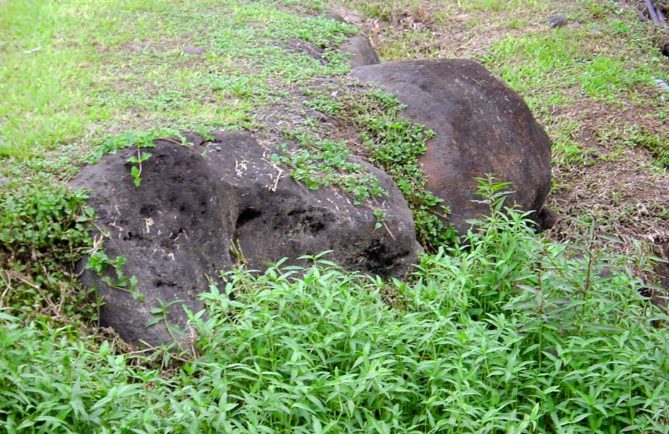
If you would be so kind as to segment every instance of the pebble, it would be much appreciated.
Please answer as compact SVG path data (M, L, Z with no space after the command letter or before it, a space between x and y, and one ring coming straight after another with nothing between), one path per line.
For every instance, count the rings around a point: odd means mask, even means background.
M185 54L201 56L205 53L204 49L200 47L192 45L188 45L183 48L183 53Z
M654 80L660 89L666 92L669 92L669 83L661 79L654 79Z
M551 28L555 28L565 26L568 22L567 17L563 14L557 14L552 16L548 18L548 23Z

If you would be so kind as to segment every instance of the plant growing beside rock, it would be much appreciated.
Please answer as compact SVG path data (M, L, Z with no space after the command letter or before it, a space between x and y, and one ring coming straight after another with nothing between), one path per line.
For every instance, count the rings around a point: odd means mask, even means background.
M186 358L164 375L136 354L119 353L115 343L68 339L74 326L52 329L39 322L23 324L12 314L1 313L0 348L5 368L0 373L0 410L8 430L59 430L86 431L102 425L145 432L156 429L204 432L322 430L349 431L393 426L400 430L453 432L489 430L508 432L605 431L666 432L667 391L667 328L654 328L651 321L667 317L637 292L641 282L622 266L628 258L612 257L586 246L585 250L538 238L528 221L514 209L501 213L504 196L496 185L483 181L482 191L494 192L484 199L494 211L467 235L467 247L455 246L424 257L409 280L388 282L344 271L318 258L307 268L278 265L256 275L240 268L225 275L225 285L201 294L209 315L188 314L198 336L195 343L199 358ZM390 286L404 302L394 307L383 302ZM154 321L164 321L165 311L157 312ZM613 267L618 273L604 273Z
M661 299L646 241L661 242L666 224L666 102L658 88L667 66L649 52L650 35L628 2L572 1L560 2L344 0L353 10L328 11L328 1L76 1L55 2L0 2L0 331L0 431L15 432L477 432L540 433L669 432L667 314L653 302ZM551 184L549 145L532 116L538 117L554 140L551 201L563 215L554 231L537 235L535 217ZM455 57L477 59L524 97L530 107L476 62L435 60ZM558 27L548 21L558 11L568 18ZM533 170L515 170L537 156Z

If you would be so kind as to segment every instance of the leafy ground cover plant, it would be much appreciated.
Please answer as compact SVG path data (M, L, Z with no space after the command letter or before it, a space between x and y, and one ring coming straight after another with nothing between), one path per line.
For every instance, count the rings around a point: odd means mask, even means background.
M260 275L241 269L226 274L226 288L213 288L202 296L209 312L190 315L198 334L198 358L186 362L166 374L132 362L133 355L116 353L108 342L99 346L68 338L68 330L46 328L37 321L24 326L14 316L2 312L0 334L0 410L6 432L81 432L103 428L107 432L492 432L571 432L576 433L669 432L668 330L651 325L663 315L637 292L640 284L617 258L538 238L522 214L508 209L483 220L467 237L468 247L452 247L424 257L410 282L387 281L345 272L315 256L313 266L305 269L278 265ZM501 209L499 200L490 200L492 209ZM387 303L392 292L395 302Z
M11 306L23 315L34 316L51 315L59 322L75 321L82 317L94 317L94 311L77 308L77 302L84 302L88 294L82 291L75 283L74 267L93 242L89 233L90 225L95 217L94 210L86 205L86 196L84 192L71 192L59 185L27 186L0 196L0 286L0 307Z

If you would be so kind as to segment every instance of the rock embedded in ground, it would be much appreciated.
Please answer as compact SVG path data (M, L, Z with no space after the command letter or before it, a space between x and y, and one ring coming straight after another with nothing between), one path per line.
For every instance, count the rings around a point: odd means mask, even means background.
M669 92L669 83L661 79L653 79L653 80L657 85L660 90L664 92Z
M556 14L549 17L548 20L549 27L552 28L562 27L568 24L568 20L566 16L563 14Z
M287 257L290 264L302 263L297 259L304 254L314 255L329 250L333 251L326 258L352 270L377 274L383 277L400 276L408 272L416 261L417 249L414 224L406 202L388 175L368 165L369 171L377 177L389 196L375 199L385 214L383 228L375 228L377 220L370 206L355 206L350 197L334 188L311 190L291 179L287 171L270 162L272 151L262 147L247 132L214 133L214 140L208 141L197 135L188 135L193 147L183 146L168 140L158 140L155 147L141 150L152 154L141 166L141 186L135 187L130 172L132 164L126 161L138 150L125 149L104 157L99 163L85 167L73 182L72 186L90 190L90 203L98 213L97 225L110 235L104 240L104 250L111 259L122 255L126 260L123 270L126 277L135 276L138 281L137 290L145 298L141 302L124 289L109 288L94 271L86 270L81 277L83 283L98 290L105 303L101 310L101 323L115 329L124 340L134 344L156 345L173 342L171 331L182 345L187 339L185 306L195 312L204 308L197 295L208 290L210 281L217 281L220 270L229 270L241 260L251 269L263 270L271 263ZM155 317L151 310L170 303L166 320L175 327L168 331L164 322L146 327Z
M339 22L357 25L363 24L365 20L362 14L356 10L340 7L327 11L325 14L326 17L334 20Z
M188 45L183 48L183 52L184 54L200 56L204 55L205 51L202 47L200 47L192 45Z
M372 46L368 38L364 36L358 35L352 37L340 47L341 50L351 54L350 63L351 67L353 68L361 66L379 64L380 62L378 55Z
M476 203L477 179L491 172L497 181L511 182L513 192L509 198L523 210L540 211L551 186L551 141L540 125L536 122L524 101L501 81L491 75L485 67L473 60L445 60L396 62L355 68L350 75L363 82L375 84L387 91L396 94L402 104L406 105L403 114L414 121L424 125L435 132L435 137L428 142L426 154L419 159L427 175L427 188L443 200L451 210L448 220L461 235L469 228L468 220L480 217L489 210L486 204Z

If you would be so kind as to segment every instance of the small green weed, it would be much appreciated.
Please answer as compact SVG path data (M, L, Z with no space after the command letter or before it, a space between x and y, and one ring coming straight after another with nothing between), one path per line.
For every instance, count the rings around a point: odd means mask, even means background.
M175 328L168 322L168 316L170 307L176 305L183 303L183 300L174 300L166 303L161 301L159 306L152 308L150 312L153 318L145 324L145 327L151 327L159 323L162 323L170 336L174 344L178 344L179 341L176 336L177 330L172 330Z
M158 139L163 139L172 137L184 144L184 139L179 131L173 130L164 130L132 131L127 131L123 133L115 135L110 135L102 139L101 142L95 149L87 160L87 163L93 164L99 161L104 155L111 154L115 154L118 150L133 147L137 147L139 153L142 148L150 148L155 147L154 141ZM141 159L141 153L136 159Z
M131 170L131 174L135 187L139 187L141 185L141 181L142 163L146 161L150 158L152 154L145 152L141 152L138 146L136 156L130 156L127 160L127 162L132 164Z
M134 276L127 277L123 270L126 260L124 256L118 256L113 259L109 258L107 254L102 250L99 249L91 253L84 268L92 270L101 277L102 282L106 284L109 288L128 292L136 299L143 303L145 297L136 290L138 279ZM114 273L110 274L111 269Z
M337 113L342 109L341 103L337 101L330 97L316 96L305 102L306 106L329 116L333 116Z

